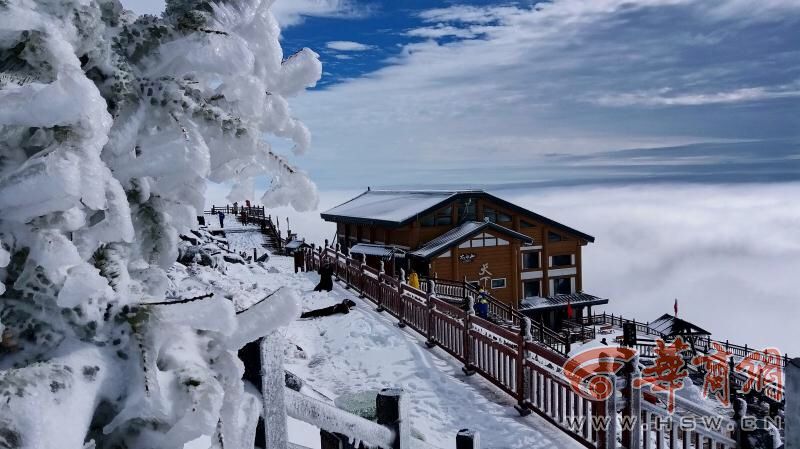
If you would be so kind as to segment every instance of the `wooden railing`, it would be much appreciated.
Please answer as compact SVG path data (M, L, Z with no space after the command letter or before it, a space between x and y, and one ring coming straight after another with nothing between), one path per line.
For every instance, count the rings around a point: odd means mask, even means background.
M386 312L397 318L401 327L409 327L424 337L429 348L438 347L461 362L465 373L469 375L476 373L516 400L518 411L522 414L534 412L546 419L588 448L610 449L609 443L615 439L606 430L589 426L597 419L617 412L602 401L594 401L577 396L559 371L565 362L569 347L569 341L541 326L535 326L524 316L516 316L518 326L505 322L494 322L476 316L467 305L473 301L453 302L453 298L467 298L474 292L453 282L438 286L435 280L425 281L426 289L416 289L393 277L372 268L332 248L312 248L304 250L306 270L317 270L326 262L334 266L334 275L349 288L376 304L378 310ZM586 431L577 433L571 429L570 416L581 416L587 424Z
M645 323L634 320L626 319L618 315L602 313L603 314L594 314L589 317L584 317L581 323L587 325L610 325L622 328L624 323L634 323L638 334L650 335L659 338L665 338L663 334L649 327L649 323ZM694 339L693 344L697 350L707 353L712 349L712 344L717 343L735 358L741 359L754 354L760 355L770 359L774 358L760 350L750 347L733 344L728 341L720 341L712 339L709 335L704 338L698 338ZM790 359L789 354L784 354L778 360L781 367L785 369Z
M432 284L437 296L443 299L456 300L462 301L465 307L468 299L475 301L481 293L472 285L466 282L447 280L435 278L436 279L424 279L420 288L428 294ZM547 347L552 351L563 357L567 355L571 348L571 342L567 337L555 332L540 322L530 322L530 328L533 339ZM519 330L526 317L507 304L495 298L490 293L483 291L489 301L489 319L495 322Z
M222 212L227 215L230 214L234 215L241 223L258 225L262 232L268 235L274 246L275 250L279 251L283 249L285 243L283 238L281 237L280 232L273 220L272 215L266 215L264 206L239 206L235 207L231 205L219 206L214 205L209 211L203 213L214 215L215 213Z
M286 420L288 416L320 428L321 449L356 448L349 441L359 441L371 447L382 449L436 449L411 435L411 423L408 416L409 410L408 398L401 389L391 388L383 389L376 397L376 420L373 421L307 396L284 386L283 351L283 337L276 332L262 339L260 346L262 373L262 399L266 449L306 449L301 446L289 443ZM461 429L456 437L464 448L480 449L478 433ZM225 435L220 441L225 441Z

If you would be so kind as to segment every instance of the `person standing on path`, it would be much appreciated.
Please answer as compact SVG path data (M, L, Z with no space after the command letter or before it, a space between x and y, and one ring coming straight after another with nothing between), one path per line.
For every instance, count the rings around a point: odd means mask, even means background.
M410 274L408 278L408 285L416 289L420 289L420 284L419 277L415 270L412 269Z
M218 212L218 216L220 227L220 228L224 228L224 221L225 215L222 211Z

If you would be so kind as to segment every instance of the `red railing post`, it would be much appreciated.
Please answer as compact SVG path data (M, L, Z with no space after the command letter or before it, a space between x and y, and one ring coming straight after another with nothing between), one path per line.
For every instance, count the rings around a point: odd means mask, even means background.
M516 394L517 404L515 408L522 416L526 416L532 412L527 405L527 401L529 396L527 389L529 382L526 374L525 363L527 358L526 349L526 344L532 340L531 331L531 323L529 318L523 317L521 323L520 332L518 336L516 364Z
M427 339L425 344L429 348L436 346L435 335L436 335L435 310L435 305L433 299L436 298L434 280L428 280L429 290L426 295L427 309Z
M378 281L377 292L376 296L375 301L377 305L376 311L380 312L384 312L383 302L384 298L383 297L383 284L385 283L383 269L378 273Z
M463 310L464 316L463 321L464 325L463 332L463 358L464 366L461 370L468 376L472 375L476 372L474 367L472 354L471 341L471 318L474 311L473 302L474 300L471 296L466 298L465 303L465 309Z
M365 268L366 266L366 255L362 254L362 260L359 266L360 272L360 293L359 297L363 298L366 296L365 291L366 277L367 277Z
M397 290L398 299L400 303L400 307L398 312L399 318L398 327L403 328L406 326L406 308L407 310L406 300L403 294L404 287L404 283L401 279L398 283Z

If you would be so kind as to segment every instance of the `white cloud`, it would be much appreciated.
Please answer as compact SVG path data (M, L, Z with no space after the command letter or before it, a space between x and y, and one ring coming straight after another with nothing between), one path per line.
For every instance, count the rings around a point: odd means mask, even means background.
M339 51L365 51L374 47L369 45L368 45L357 42L351 41L330 41L326 43L326 48Z
M800 272L800 209L796 207L796 198L800 197L800 184L727 186L665 185L659 186L499 190L497 195L596 237L596 241L583 249L584 291L611 300L604 310L648 322L665 313L671 313L674 299L679 300L679 315L712 332L715 338L756 347L776 346L794 356L800 355L800 328L794 324L800 309L796 284L796 273ZM293 230L316 244L334 237L336 227L321 220L318 212L300 213L282 209L269 212L281 218L282 228L288 215ZM322 191L320 212L349 199L362 191Z
M303 23L305 17L320 17L341 18L345 19L352 18L362 18L371 14L371 8L367 5L360 4L352 0L278 0L272 5L271 9L281 27L285 28Z
M791 131L787 112L752 103L796 97L795 79L800 70L795 30L800 21L800 2L774 2L755 19L739 1L699 2L688 0L558 0L532 8L514 6L437 8L420 14L429 25L411 31L430 40L405 45L388 67L305 96L295 106L314 132L315 145L332 164L374 163L375 167L394 165L399 160L441 166L445 163L524 164L550 152L588 153L640 146L644 140L651 146L718 140L755 138L759 128L776 134L756 137L786 137ZM447 34L458 39L447 44L434 40ZM717 105L713 112L695 106L705 105ZM663 86L676 86L674 91L662 92ZM680 113L663 113L683 105ZM748 105L733 111L733 105Z
M750 102L786 98L800 97L800 88L749 87L723 92L688 94L671 94L671 89L660 89L656 91L625 93L600 97L592 100L602 105L611 106L627 106L634 105L657 106L693 106L700 105Z
M800 191L800 184L726 186L669 185L641 187L579 188L497 192L503 197L596 237L596 242L584 248L584 291L611 299L606 310L648 322L662 314L671 312L674 298L679 298L679 315L714 333L716 338L757 347L775 346L796 356L800 353L800 329L793 324L800 309L796 285L796 273L800 272L800 235L795 231L800 223L800 208L795 207Z
M410 30L406 32L406 35L415 37L428 38L432 39L444 37L472 38L478 35L469 28L462 28L446 25L440 23L435 26L427 27L421 27Z

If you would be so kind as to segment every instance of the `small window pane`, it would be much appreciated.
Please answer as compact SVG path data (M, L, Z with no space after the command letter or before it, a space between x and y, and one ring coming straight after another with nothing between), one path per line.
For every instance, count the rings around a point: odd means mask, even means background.
M520 226L524 228L531 228L535 227L535 225L529 222L523 220L523 221L520 222Z
M493 238L486 238L484 241L484 246L496 246L497 244L497 239L492 237Z
M567 254L565 255L557 255L552 257L552 266L555 267L564 266L568 266L572 265L572 262L571 255Z
M424 227L430 227L435 225L435 220L433 215L428 215L421 218L421 225Z
M572 293L571 290L571 283L570 278L558 278L554 279L554 284L555 294L568 294Z
M450 215L445 215L447 216L437 216L436 219L436 225L451 225L452 223L452 219Z
M548 241L554 242L563 240L561 235L558 234L551 231L549 232L548 233Z
M472 247L482 247L483 245L483 240L481 239L475 239L473 240L472 241Z
M536 269L540 268L540 261L539 252L524 252L523 255L523 269Z
M505 288L506 286L506 281L505 277L500 279L492 279L491 282L491 287L492 289L496 289Z
M540 281L526 281L524 284L524 297L527 298L537 297L540 296Z
M500 222L509 222L512 220L510 216L502 213L499 213L497 216L497 221Z

